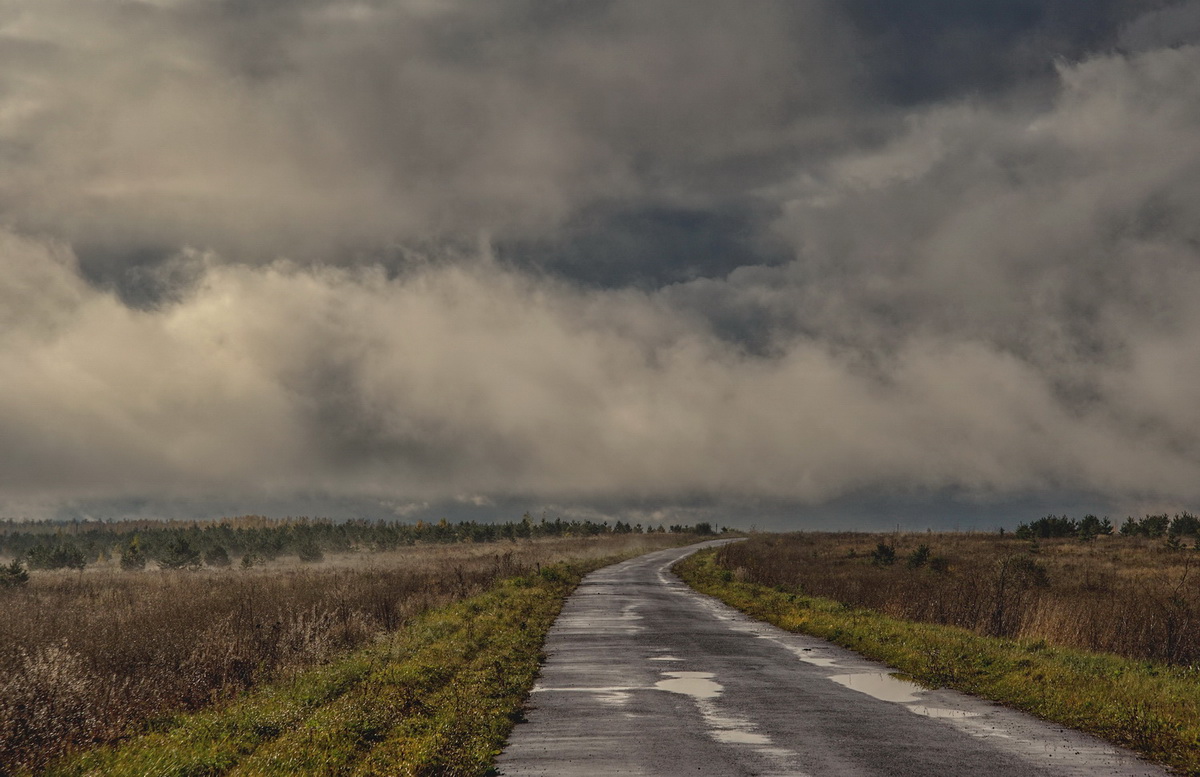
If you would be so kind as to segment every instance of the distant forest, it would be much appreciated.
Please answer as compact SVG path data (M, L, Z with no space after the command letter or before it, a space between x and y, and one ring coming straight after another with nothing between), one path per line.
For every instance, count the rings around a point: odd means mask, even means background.
M1059 516L1050 515L1033 522L1020 524L1015 533L1017 537L1026 539L1074 537L1086 540L1103 535L1112 535L1115 531L1112 523L1108 517L1101 519L1094 515L1087 515L1077 521L1065 515ZM1141 519L1128 517L1117 531L1121 536L1138 536L1154 538L1168 537L1177 539L1185 536L1200 537L1200 518L1186 511L1172 516L1168 514L1147 515Z
M50 522L0 521L0 554L28 564L31 569L81 569L94 562L118 559L122 568L130 570L144 569L150 561L163 568L226 567L237 557L244 568L283 556L295 556L306 562L320 562L326 553L393 550L418 543L479 543L550 537L584 537L602 535L670 532L709 535L716 533L709 523L652 527L618 521L613 524L588 520L534 520L527 513L521 520L503 523L447 522L405 524L385 521L308 519L274 519L261 516L247 516L208 522L148 521L96 522Z

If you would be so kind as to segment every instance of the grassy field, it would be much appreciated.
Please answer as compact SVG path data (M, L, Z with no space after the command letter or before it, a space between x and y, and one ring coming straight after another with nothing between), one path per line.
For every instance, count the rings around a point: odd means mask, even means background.
M1200 775L1200 667L1186 661L1168 662L1161 657L1188 655L1185 648L1156 647L1145 632L1175 628L1161 622L1153 597L1176 595L1179 601L1165 605L1185 610L1196 600L1191 557L1138 540L1107 538L1111 546L1044 541L1030 554L1029 544L979 535L807 535L765 536L691 557L675 568L690 584L752 615L787 629L822 637L890 665L930 687L949 687L995 700L1131 748L1184 774ZM1098 627L1082 628L1080 621L1110 605L1132 622L1122 625L1105 616ZM929 559L917 566L906 563L923 543L930 547ZM896 559L890 564L880 561L879 543L894 547ZM1125 656L1087 648L1096 642L1125 649ZM1147 606L1139 617L1137 595L1146 596ZM1035 559L1028 563L1012 558L1021 552Z
M1172 550L1163 539L1111 536L1084 542L1073 539L1022 540L995 534L915 534L888 535L804 533L760 536L721 550L718 560L738 580L788 588L904 619L962 627L985 636L1006 637L1188 666L1200 664L1200 552L1190 546ZM882 544L893 556L892 563L877 557Z
M284 562L257 568L133 574L99 570L35 573L27 586L0 591L0 774L41 772L54 763L53 774L373 774L372 760L414 764L408 774L476 774L506 730L536 666L542 634L581 572L611 559L690 541L689 535L625 535L481 545L417 546L399 552L332 557L320 567ZM92 753L63 762L64 753Z

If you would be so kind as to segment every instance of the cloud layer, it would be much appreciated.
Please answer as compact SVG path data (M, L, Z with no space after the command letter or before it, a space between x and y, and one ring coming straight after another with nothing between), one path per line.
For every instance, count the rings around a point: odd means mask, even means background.
M953 494L981 502L1087 494L1108 505L1195 504L1200 490L1200 138L1200 48L1188 42L1197 3L1089 4L1086 25L1071 1L987 4L954 13L931 1L898 22L887 3L520 3L420 3L12 0L0 6L0 441L0 500L9 505L53 505L80 500L254 498L320 494L406 505L457 499L475 503L818 505L848 498Z

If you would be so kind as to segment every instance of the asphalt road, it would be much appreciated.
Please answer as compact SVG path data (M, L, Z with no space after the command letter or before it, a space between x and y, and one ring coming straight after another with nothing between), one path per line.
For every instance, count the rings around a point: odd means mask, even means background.
M613 775L771 775L856 777L860 775L975 775L1027 777L1035 775L1167 775L1163 771L1103 742L953 691L927 691L891 677L887 668L818 639L792 634L751 619L710 598L695 593L670 573L668 567L695 547L657 552L592 573L569 600L547 639L548 660L533 694L527 721L518 724L496 766L502 775L563 777Z

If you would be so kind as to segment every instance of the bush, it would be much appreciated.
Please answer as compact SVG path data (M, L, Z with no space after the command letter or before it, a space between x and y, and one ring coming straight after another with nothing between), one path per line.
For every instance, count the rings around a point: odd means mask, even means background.
M147 562L147 558L141 549L139 538L135 535L123 550L120 561L121 568L128 571L136 571L144 569Z
M565 578L565 573L563 567L558 564L543 566L539 565L538 570L538 574L544 581L551 582L562 582Z
M206 565L213 567L227 567L231 565L231 560L225 547L221 545L217 545L205 552L203 556L203 560Z
M158 559L160 566L167 569L194 569L199 567L201 563L201 554L189 544L186 538L181 537L172 542Z
M1168 529L1169 533L1175 535L1186 535L1200 538L1200 518L1187 512L1174 516Z
M27 584L29 579L28 573L24 568L19 559L14 559L9 565L0 567L0 588L12 588L21 587Z
M1062 517L1050 515L1029 524L1021 523L1015 533L1019 539L1075 537L1078 533L1080 526L1077 522L1064 515Z
M1126 536L1143 536L1153 538L1158 538L1167 534L1171 524L1171 517L1165 513L1157 515L1148 515L1140 520L1128 517L1120 529L1120 534Z
M324 560L324 556L320 547L313 542L307 542L300 545L298 549L298 556L300 561L310 563L317 563Z
M1086 541L1090 540L1099 535L1112 535L1113 529L1111 522L1107 517L1102 520L1096 516L1088 514L1080 521L1078 529L1078 535L1082 540Z
M925 566L930 561L931 555L931 550L928 545L922 544L908 556L907 563L908 568L915 569Z
M873 564L881 566L889 566L895 563L896 557L895 546L880 542L871 554Z
M32 569L61 569L65 568L81 570L86 566L87 561L82 550L72 545L63 545L47 546L39 544L31 549L28 553L29 564Z

